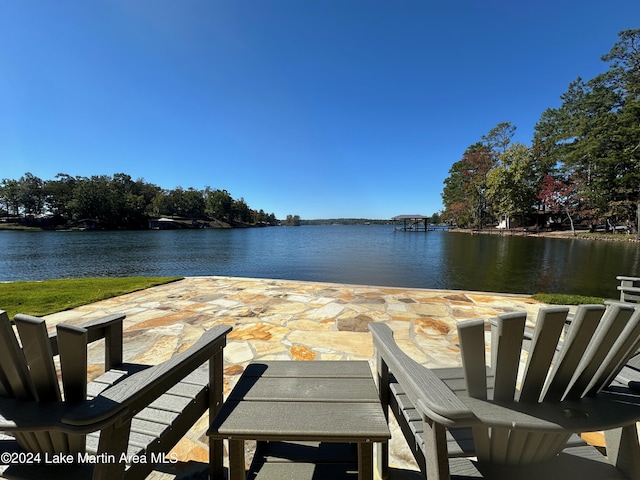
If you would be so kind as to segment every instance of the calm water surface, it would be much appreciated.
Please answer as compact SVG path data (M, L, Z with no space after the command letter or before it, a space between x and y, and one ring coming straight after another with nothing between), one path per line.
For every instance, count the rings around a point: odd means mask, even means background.
M552 292L617 297L615 275L640 275L640 249L637 243L599 242L581 240L489 236L478 236L440 231L424 233L396 232L389 226L306 226L297 228L100 232L26 232L0 231L0 280L30 280L87 276L174 275L185 276L224 275L376 285L473 290L518 293Z

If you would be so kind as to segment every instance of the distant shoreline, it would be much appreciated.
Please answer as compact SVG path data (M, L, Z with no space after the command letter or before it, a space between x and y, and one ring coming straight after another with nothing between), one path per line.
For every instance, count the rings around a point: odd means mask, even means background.
M486 228L481 230L475 229L452 228L448 230L451 233L462 233L474 235L488 235L511 236L537 237L590 240L605 241L632 242L640 242L636 234L610 233L605 233L597 232L593 233L582 230L578 230L575 235L569 230L544 232L531 229L517 228L506 230L508 229Z
M441 229L450 233L461 233L475 235L492 235L514 237L531 237L554 238L621 242L640 243L637 234L593 232L593 233L583 230L577 230L575 237L570 230L552 231L537 231L533 228L498 229L494 227L480 229L447 227ZM146 229L88 229L75 227L69 228L50 229L33 226L20 225L11 223L0 223L0 231L123 231L148 230ZM266 226L258 224L228 224L215 220L204 229L227 229L260 228ZM350 226L365 225L358 223L345 224L340 225ZM445 225L437 225L435 230L439 230ZM381 220L375 225L383 225ZM185 227L179 229L195 229ZM311 224L320 226L322 224ZM331 224L323 224L326 226Z
M194 220L186 219L150 219L148 228L128 228L122 227L104 228L97 222L86 220L62 225L54 225L48 226L33 224L14 222L8 222L0 221L0 231L106 231L133 231L156 230L181 230L204 229L224 229L247 228L259 228L270 226L262 223L249 224L238 222L229 223L216 219L198 219Z

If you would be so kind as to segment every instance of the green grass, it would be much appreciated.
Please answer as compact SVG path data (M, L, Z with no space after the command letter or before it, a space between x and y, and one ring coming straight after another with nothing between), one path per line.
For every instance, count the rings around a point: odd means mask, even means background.
M102 278L61 279L38 281L24 281L0 283L0 309L6 311L11 319L18 313L41 316L63 311L109 298L144 289L154 286L179 280L183 277L108 277Z
M604 304L605 299L597 297L592 297L579 295L559 294L540 293L532 296L537 301L548 304L567 305L594 304Z
M27 231L41 231L42 229L38 227L30 227L17 224L14 224L0 223L0 230L6 230Z

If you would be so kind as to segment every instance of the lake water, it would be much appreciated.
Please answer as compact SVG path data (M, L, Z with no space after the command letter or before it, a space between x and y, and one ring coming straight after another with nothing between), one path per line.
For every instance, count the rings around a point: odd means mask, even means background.
M130 231L116 232L32 232L0 231L0 281L97 276L192 276L211 275L238 276L408 287L474 290L517 293L553 292L592 295L610 298L617 297L615 275L640 275L640 245L632 243L522 237L478 236L440 231L424 233L414 232L394 232L392 226L320 226L219 230Z

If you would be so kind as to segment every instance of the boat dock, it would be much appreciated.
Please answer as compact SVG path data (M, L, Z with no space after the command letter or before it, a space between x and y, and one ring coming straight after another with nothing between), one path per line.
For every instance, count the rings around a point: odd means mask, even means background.
M392 218L393 223L394 227L394 231L417 232L426 232L429 230L428 221L430 217L415 214L413 215L399 215Z

